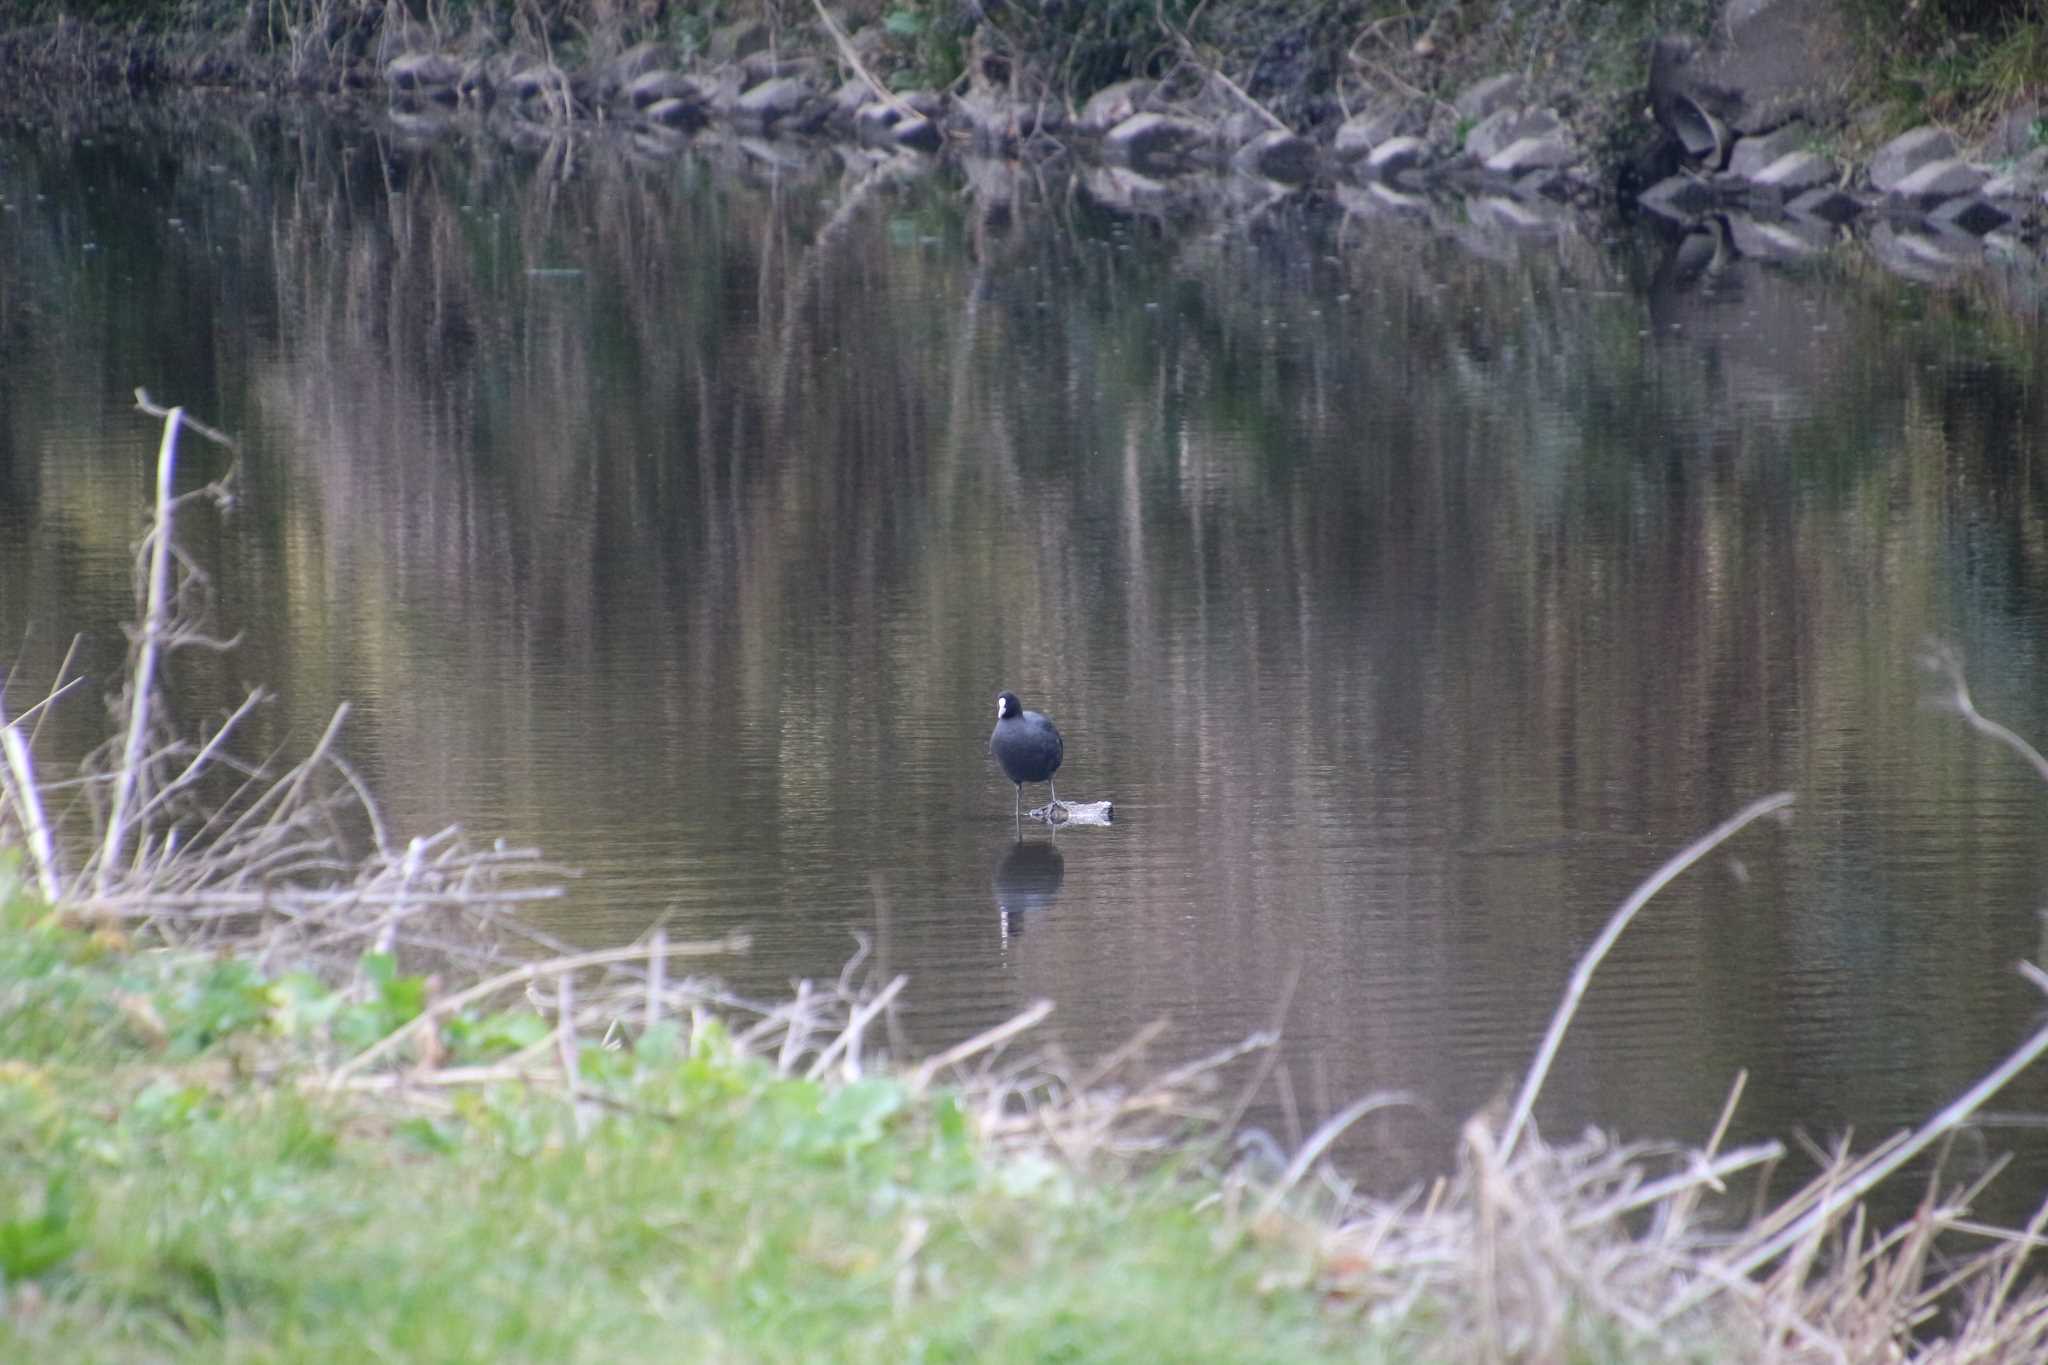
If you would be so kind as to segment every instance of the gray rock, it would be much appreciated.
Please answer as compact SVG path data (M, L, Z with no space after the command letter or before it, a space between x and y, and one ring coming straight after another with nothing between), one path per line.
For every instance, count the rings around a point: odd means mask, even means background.
M1894 197L1924 204L1931 202L1975 193L1989 178L1984 172L1960 160L1951 158L1926 162L1893 184L1890 191Z
M1485 161L1485 167L1489 172L1514 175L1531 170L1555 170L1574 164L1579 158L1577 151L1557 133L1547 133L1520 138Z
M935 150L943 143L943 134L936 117L919 112L914 97L905 97L898 102L911 109L908 113L895 105L877 100L862 107L855 118L855 131L864 144L881 147L904 147L928 151ZM926 101L927 107L937 108Z
M1785 207L1787 212L1798 217L1835 225L1847 223L1861 214L1866 207L1862 201L1836 186L1830 185L1809 190L1791 200Z
M743 78L743 86L748 87L770 80L788 77L802 77L821 87L824 83L821 65L817 58L806 56L778 56L771 52L762 52L751 55L738 64Z
M672 53L663 45L652 41L641 43L629 48L605 64L599 75L599 86L607 97L624 88L641 75L667 67L672 59Z
M553 93L567 94L569 80L559 68L547 64L537 63L520 68L508 77L504 85L504 91L509 98L522 100Z
M386 79L394 89L404 91L420 91L453 86L462 74L462 67L451 58L435 52L407 52L393 59L386 68Z
M2035 131L2044 116L2039 100L2025 99L2004 113L1996 123L1986 143L1986 155L1998 159L2019 158L2036 149Z
M1079 117L1078 128L1083 132L1098 135L1104 134L1143 110L1156 88L1157 82L1144 78L1134 78L1114 83L1099 90L1086 102Z
M971 134L976 146L989 149L998 149L1015 138L1018 132L1016 104L1005 93L976 86L965 91L956 98L955 109Z
M708 120L708 110L701 100L667 97L655 101L642 109L642 115L649 120L666 127L692 129L702 127Z
M1840 178L1837 169L1831 161L1810 151L1789 152L1749 178L1757 185L1778 190L1787 195L1795 195L1816 187L1835 183Z
M1815 240L1814 235L1827 229L1809 227L1804 231L1788 222L1762 222L1745 214L1736 213L1728 216L1731 242L1741 256L1762 260L1786 261L1804 258L1821 249L1821 242Z
M1872 185L1881 192L1892 192L1910 175L1929 163L1951 158L1955 155L1954 139L1944 130L1930 126L1923 126L1899 135L1876 153L1870 161L1869 172Z
M1090 195L1100 204L1125 212L1155 211L1172 203L1176 197L1173 189L1164 183L1124 167L1108 166L1090 166L1084 171L1083 182Z
M1182 169L1193 162L1213 139L1210 125L1189 118L1155 113L1139 113L1119 122L1104 138L1104 153L1112 159L1143 173L1153 174Z
M936 151L943 144L943 134L936 120L920 114L914 114L897 120L890 130L890 139L895 145L910 149L926 152Z
M1693 176L1676 175L1659 182L1641 195L1638 202L1641 206L1664 217L1680 221L1689 221L1719 204L1719 198L1709 186Z
M1405 135L1391 138L1375 146L1366 159L1366 171L1376 179L1388 180L1420 165L1426 160L1429 150L1428 144L1418 137Z
M1272 125L1257 114L1240 107L1231 109L1218 115L1197 114L1196 116L1209 118L1215 130L1216 139L1221 146L1240 147L1269 130Z
M759 20L739 20L722 26L712 32L706 47L707 56L715 63L728 63L737 61L769 47L772 37L767 24Z
M1461 118L1480 121L1497 111L1520 100L1523 87L1522 77L1513 73L1504 73L1480 81L1469 87L1455 99L1454 107Z
M700 105L707 102L704 94L694 82L676 71L664 69L655 69L641 74L627 83L622 93L624 98L632 108L642 110L662 100L693 101Z
M1544 197L1559 199L1568 197L1577 189L1586 188L1588 183L1573 167L1539 168L1520 173L1513 182L1514 193L1525 199Z
M2038 199L2048 192L2048 146L2035 149L2019 159L2011 169L1987 182L1981 192L1988 197L2010 199Z
M1515 140L1552 134L1567 135L1567 129L1553 108L1523 110L1515 126Z
M1426 125L1426 117L1416 107L1401 102L1389 101L1352 117L1339 127L1333 145L1333 153L1342 162L1350 162L1368 155L1374 147L1394 137L1420 133Z
M386 115L402 143L413 146L428 146L452 127L452 122L446 111L427 101L415 100L409 96L388 110Z
M735 113L742 91L737 69L730 67L722 67L698 77L697 85L704 94L711 112L719 119L731 118Z
M1511 107L1502 107L1481 119L1467 131L1463 144L1464 151L1483 163L1516 140L1520 111Z
M1501 195L1484 195L1472 200L1468 207L1473 222L1515 235L1529 236L1554 234L1559 228L1554 208L1547 212L1520 200Z
M1270 129L1240 146L1232 158L1233 164L1240 171L1284 184L1295 185L1305 183L1314 176L1317 166L1317 149L1312 142L1285 129Z
M2012 220L2013 216L1981 197L1970 195L1949 200L1938 207L1930 216L1938 225L1949 226L1978 237L1982 237Z
M867 82L857 75L845 80L829 98L831 119L845 126L851 126L862 108L875 100L874 92Z
M749 128L767 130L782 124L801 125L821 121L827 110L824 102L804 79L797 77L778 77L756 85L741 94L733 111L735 121Z
M1468 131L1462 150L1480 163L1484 163L1517 141L1562 132L1563 125L1553 110L1546 109L1508 108L1497 110Z
M1743 137L1735 143L1728 162L1729 172L1753 181L1757 174L1786 155L1800 150L1810 131L1802 124L1794 123L1764 135Z
M1962 272L1980 263L1983 257L1983 248L1976 238L1960 233L1931 233L1890 222L1880 222L1869 234L1867 241L1872 255L1888 270L1903 277L1935 284L1946 283Z
M894 125L906 117L898 108L877 99L860 107L856 113L854 127L859 140L866 146L892 146Z

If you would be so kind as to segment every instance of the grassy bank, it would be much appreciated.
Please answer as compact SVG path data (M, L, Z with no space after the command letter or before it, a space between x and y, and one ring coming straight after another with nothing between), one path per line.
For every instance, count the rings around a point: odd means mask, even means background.
M263 976L241 960L135 946L68 927L14 889L0 913L0 1325L0 1358L92 1360L1186 1360L1248 1361L1371 1357L1375 1348L1302 1292L1306 1263L1282 1245L1261 1245L1245 1221L1198 1211L1171 1177L1097 1181L1038 1155L1002 1153L977 1139L959 1097L887 1075L825 1085L743 1054L719 1027L656 1026L624 1050L584 1044L574 1058L580 1101L561 1084L449 1079L504 1061L545 1028L530 1009L462 1016L443 1068L404 1094L328 1089L335 1052L384 1033L421 1006L427 982L377 969L373 989L352 999L304 975Z

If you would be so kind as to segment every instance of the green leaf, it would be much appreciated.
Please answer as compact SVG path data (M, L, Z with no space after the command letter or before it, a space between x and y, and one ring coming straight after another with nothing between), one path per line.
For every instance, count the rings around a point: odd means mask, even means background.
M311 973L295 970L282 976L271 984L269 991L273 1022L277 1029L288 1036L299 1036L314 1032L329 1023L347 1002Z
M883 23L884 30L893 37L914 39L922 33L924 28L924 21L921 15L906 9L897 9L889 12L885 17Z
M39 1212L31 1216L0 1219L0 1283L33 1277L50 1270L71 1256L82 1242L81 1231L75 1226L69 1180L57 1175L45 1183Z
M548 1035L548 1024L531 1010L506 1010L479 1017L467 1013L445 1019L443 1030L452 1058L462 1062L477 1062L515 1053L540 1041Z
M458 1144L453 1130L424 1117L415 1117L401 1122L392 1130L399 1139L423 1153L439 1156L451 1155L457 1150Z
M907 1099L902 1082L888 1077L872 1077L851 1083L830 1094L819 1108L815 1120L804 1127L805 1146L814 1151L835 1149L849 1154L871 1146L882 1138L888 1120L901 1111Z

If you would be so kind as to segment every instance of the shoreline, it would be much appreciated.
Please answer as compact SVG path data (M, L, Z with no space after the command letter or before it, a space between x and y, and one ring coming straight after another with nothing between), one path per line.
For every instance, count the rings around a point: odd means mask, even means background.
M1809 255L1845 234L1869 239L1877 259L1912 277L1938 281L1986 254L2035 255L2048 235L2048 130L2033 103L1959 119L1989 132L1972 140L1928 123L1886 139L1878 105L1817 84L1803 61L1786 72L1778 49L1803 42L1818 63L1853 63L1833 7L1824 0L1750 0L1760 16L1707 42L1685 35L1555 33L1506 66L1487 36L1404 30L1319 94L1268 80L1263 102L1169 26L1182 45L1156 75L1126 76L1090 90L1060 88L984 24L965 35L960 76L940 88L901 88L916 48L879 21L859 26L823 11L787 27L742 18L679 42L620 27L587 41L583 59L557 62L474 24L451 37L402 21L332 22L324 35L257 33L254 11L225 39L219 22L157 33L62 18L0 34L0 67L50 83L122 88L139 97L222 89L257 98L347 100L386 115L408 136L427 138L478 127L514 146L600 128L659 154L725 136L802 156L811 147L859 148L864 155L964 156L1083 166L1110 207L1137 212L1198 208L1218 184L1333 193L1348 211L1434 217L1437 203L1483 201L1511 229L1544 231L1560 213L1649 213L1680 234L1708 231L1738 253L1776 261ZM1572 57L1588 63L1593 79L1577 84L1560 76Z

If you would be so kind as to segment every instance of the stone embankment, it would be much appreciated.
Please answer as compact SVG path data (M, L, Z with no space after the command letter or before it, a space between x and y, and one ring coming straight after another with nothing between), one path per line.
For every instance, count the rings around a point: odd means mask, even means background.
M396 118L423 132L473 107L531 133L596 121L625 126L652 140L678 140L709 128L780 147L783 160L803 141L850 141L885 152L935 153L946 147L1025 158L1079 154L1098 196L1138 210L1206 196L1218 178L1332 189L1351 210L1429 213L1444 200L1484 202L1493 218L1539 225L1565 206L1607 201L1637 176L1642 207L1679 224L1728 226L1738 251L1775 257L1806 254L1852 229L1888 263L1914 276L1940 275L1993 241L2030 241L2039 236L2048 186L2048 146L1996 161L1970 158L1943 129L1915 128L1856 165L1829 150L1854 141L1851 95L1827 76L1848 58L1825 0L1730 0L1714 48L1673 37L1648 52L1640 100L1655 119L1651 135L1627 166L1597 165L1589 146L1613 146L1612 129L1589 125L1595 100L1560 98L1510 72L1475 81L1449 100L1357 91L1356 113L1308 131L1287 128L1222 74L1121 82L1097 92L1076 112L1057 99L1020 90L1007 60L978 52L955 90L890 93L870 73L885 63L881 33L816 29L813 51L774 47L763 24L729 24L686 64L675 50L645 43L589 68L571 71L513 52L461 56L400 35L386 47L381 73Z
M1663 176L1640 193L1641 206L1687 228L1709 223L1729 237L1738 254L1772 257L1808 254L1852 229L1888 268L1917 278L1942 278L1983 257L1988 247L2018 248L2041 240L2048 183L2048 146L2035 145L2042 126L2039 108L2012 109L1974 156L1946 129L1924 125L1899 134L1859 161L1839 154L1869 120L1838 76L1854 64L1833 7L1818 0L1730 0L1720 42L1708 48L1677 37L1660 40L1651 52L1645 93L1664 140Z
M1225 78L1123 81L1095 93L1076 114L1056 99L1016 93L1009 87L1007 61L977 58L962 92L886 92L867 72L860 36L833 35L820 54L769 50L761 26L733 25L715 35L704 58L687 66L656 44L639 45L592 70L571 71L514 54L464 58L430 49L406 48L387 59L381 72L399 118L423 125L465 106L489 108L533 129L603 119L654 132L692 133L713 126L758 139L840 138L874 147L936 152L947 145L1022 156L1075 151L1132 177L1163 181L1197 172L1228 171L1285 186L1349 181L1392 197L1447 189L1585 202L1602 191L1582 141L1554 110L1540 106L1514 74L1483 79L1447 105L1381 100L1339 124L1308 135L1289 129Z

